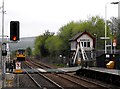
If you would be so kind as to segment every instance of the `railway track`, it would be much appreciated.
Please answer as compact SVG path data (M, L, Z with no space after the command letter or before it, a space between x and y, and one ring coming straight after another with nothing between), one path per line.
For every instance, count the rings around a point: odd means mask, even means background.
M44 77L44 78L48 78L46 79L53 82L51 83L53 83L59 87L59 88L63 89L74 88L85 89L89 89L85 87L80 84L77 83L69 80L65 78L62 78L55 74L45 74L37 73L40 75ZM31 65L30 66L31 68ZM63 81L64 81L64 82L63 83ZM58 84L59 84L60 85L58 85ZM62 86L62 87L61 88L61 86Z
M42 86L32 77L33 76L29 74L26 69L23 69L27 72L26 73L33 82L38 88L42 88Z
M67 87L63 85L67 82L68 84L69 82L69 87L77 87L81 88L79 87L86 89L91 89L95 88L100 89L110 89L111 86L109 86L109 87L103 84L99 84L92 81L87 80L79 77L73 76L75 75L65 74L67 73L63 74L59 74L54 73L50 74L43 74L48 77L54 81L59 84L59 81L55 81L58 80L59 80L58 77L59 79L60 77L60 81L65 81L65 83L60 86L63 86L64 88ZM33 64L35 66L41 67L42 68L46 68L45 66L47 65L43 66L42 67L43 64L38 65L40 64L38 63L34 62L36 63L32 62L30 63ZM47 66L48 69L50 67L48 66Z
M36 73L38 74L29 74L26 69L23 69L27 72L26 73L33 82L37 87L37 88L46 89L50 88L61 89L65 89L53 81L49 78L42 74L38 72ZM34 70L32 67L27 64L26 64L28 67Z
M28 60L27 63L32 63L29 65L33 64L35 66L45 69L47 68L52 69L53 67L47 65L33 60L31 61L32 60Z
M93 83L94 82L83 80L85 79L78 78L74 76L67 74L64 75L64 76L61 74L56 74L63 78L69 79L68 80L82 85L88 89L94 89L92 88L103 89L109 89L107 87L99 84Z

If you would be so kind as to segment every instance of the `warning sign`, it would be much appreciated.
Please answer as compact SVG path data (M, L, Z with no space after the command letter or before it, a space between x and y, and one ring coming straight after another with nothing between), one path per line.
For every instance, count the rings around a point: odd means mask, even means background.
M16 69L21 69L21 62L16 62Z

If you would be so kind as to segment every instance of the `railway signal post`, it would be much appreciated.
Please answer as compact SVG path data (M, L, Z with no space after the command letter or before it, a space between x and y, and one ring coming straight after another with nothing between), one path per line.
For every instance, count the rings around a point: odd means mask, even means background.
M5 76L6 72L5 67L5 57L6 56L2 55L3 47L1 47L1 62L2 76L2 87L5 87L6 85L6 83L5 78L6 80ZM4 16L5 12L4 7L4 0L2 2L2 42L1 42L3 46L4 38Z

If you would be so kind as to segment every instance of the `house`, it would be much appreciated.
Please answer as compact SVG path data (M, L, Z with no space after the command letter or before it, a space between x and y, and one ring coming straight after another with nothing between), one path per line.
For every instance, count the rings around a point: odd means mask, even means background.
M85 56L87 55L88 56L86 57L90 60L94 58L93 56L94 56L93 50L95 49L95 37L92 36L89 32L85 31L84 32L76 34L76 35L69 40L71 44L71 50L70 48L72 56L72 59L75 63L76 60L81 59L81 58L85 60ZM82 51L82 48L84 50ZM85 53L81 53L83 52L84 52ZM87 54L86 55L85 55L83 54Z

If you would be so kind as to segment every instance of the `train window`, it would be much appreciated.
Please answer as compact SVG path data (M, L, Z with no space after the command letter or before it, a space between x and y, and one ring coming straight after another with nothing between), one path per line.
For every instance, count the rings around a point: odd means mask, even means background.
M20 54L24 54L25 52L25 50L18 50L19 55Z

